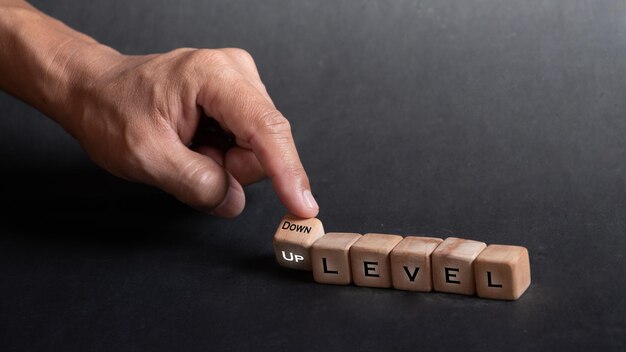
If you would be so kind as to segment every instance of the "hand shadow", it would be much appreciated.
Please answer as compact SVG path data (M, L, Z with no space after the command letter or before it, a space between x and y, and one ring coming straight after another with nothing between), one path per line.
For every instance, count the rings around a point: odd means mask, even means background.
M252 227L257 227L258 223L250 224L245 218L238 223L227 222L196 211L160 190L143 184L129 182L116 177L92 164L80 163L69 167L9 165L2 176L1 189L3 197L4 208L0 215L0 243L18 243L27 248L46 246L80 249L94 248L106 252L116 248L132 249L145 248L183 248L187 260L205 265L222 265L257 276L296 282L312 282L311 273L283 268L279 266L269 248L274 224L263 224L267 231L266 239L259 238L257 243L251 242L247 235ZM260 246L268 249L259 252Z
M168 225L180 217L194 216L196 211L181 203L173 197L155 188L137 183L129 182L114 176L92 164L82 163L68 167L57 167L47 166L29 167L8 165L2 175L1 189L4 206L0 216L0 237L9 236L24 240L61 242L66 244L75 243L138 244L148 241L170 241L175 239L167 233Z

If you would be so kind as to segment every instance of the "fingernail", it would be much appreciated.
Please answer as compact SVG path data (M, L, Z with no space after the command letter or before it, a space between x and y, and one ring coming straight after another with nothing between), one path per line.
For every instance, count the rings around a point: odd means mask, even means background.
M308 208L315 209L319 209L319 207L317 203L310 190L306 189L308 190L303 191L303 197Z

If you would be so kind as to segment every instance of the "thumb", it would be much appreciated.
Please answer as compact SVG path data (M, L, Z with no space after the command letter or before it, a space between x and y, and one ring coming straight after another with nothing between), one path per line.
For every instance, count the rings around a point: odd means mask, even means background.
M245 204L245 197L242 186L216 161L205 155L192 151L181 143L171 143L167 148L167 152L161 153L153 172L154 185L171 194L181 201L198 210L206 212L216 216L227 218L235 217L243 211Z

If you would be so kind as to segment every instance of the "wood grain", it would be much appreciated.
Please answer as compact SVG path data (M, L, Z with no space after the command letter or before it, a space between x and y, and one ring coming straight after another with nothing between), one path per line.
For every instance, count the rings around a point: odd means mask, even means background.
M526 248L518 246L492 244L482 251L475 261L474 270L476 282L476 286L478 297L507 300L517 300L526 290L530 286L531 280L530 265L528 252Z
M390 253L395 246L402 240L402 236L385 234L376 234L370 233L362 236L350 249L350 259L353 281L355 285L373 287L391 287Z
M394 288L404 290L426 292L432 291L433 287L432 283L431 264L431 253L444 241L440 238L427 237L407 236L392 250L390 255L391 265L392 284Z
M433 278L433 284L436 291L470 295L475 295L475 284L473 262L487 245L483 242L451 237L444 240L435 250L432 254Z
M332 284L341 284L346 285L352 283L349 252L352 245L361 238L361 235L356 233L328 233L313 244L311 248L311 255L313 276L315 281L319 283Z

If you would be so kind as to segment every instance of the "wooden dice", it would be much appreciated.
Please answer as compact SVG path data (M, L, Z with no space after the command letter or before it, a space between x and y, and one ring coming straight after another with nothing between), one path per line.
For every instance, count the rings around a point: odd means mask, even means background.
M311 248L312 268L314 280L319 283L334 284L341 284L346 285L352 283L352 277L350 263L349 252L352 245L361 238L361 234L351 233L328 233L315 242Z
M350 260L354 284L359 286L378 287L391 287L390 253L395 246L402 240L402 237L397 235L375 234L366 234L353 244L350 250Z
M294 269L307 270L311 270L310 249L314 242L320 238L325 234L321 221L315 218L307 219L301 219L288 214L282 219L274 237L273 243L277 260L280 265Z
M480 253L486 246L485 243L476 241L450 237L441 243L435 250L432 255L433 275L433 283L436 291L471 295L475 294L475 284L473 263Z
M517 300L530 286L530 263L527 249L523 247L503 245L488 245L483 242L453 237L443 240L438 238L370 233L362 236L356 233L325 233L322 224L318 219L301 219L287 214L281 221L274 237L274 247L277 261L281 265L289 268L312 271L314 280L319 283L345 285L352 283L358 286L389 288L420 292L437 291L505 300Z
M432 291L431 258L431 254L443 240L439 238L407 236L391 251L390 255L393 287L397 289L424 292Z
M492 244L482 251L475 261L474 272L477 292L480 297L496 299L511 300L517 300L529 286L531 282L529 256L526 248L517 246L501 245Z

